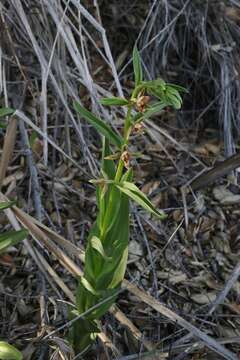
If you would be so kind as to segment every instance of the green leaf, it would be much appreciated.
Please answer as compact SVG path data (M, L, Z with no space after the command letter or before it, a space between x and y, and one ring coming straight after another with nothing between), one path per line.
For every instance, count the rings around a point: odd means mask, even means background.
M123 175L121 179L121 182L127 181L131 181L133 176L133 169L131 168L129 168Z
M38 137L38 136L37 132L34 131L33 130L29 139L29 144L32 149L33 146L35 141Z
M168 95L167 97L169 105L173 106L176 110L179 110L180 109L182 105L182 101L173 95Z
M102 98L100 101L101 104L107 106L124 106L129 104L129 101L127 99L119 97L113 97L109 98Z
M10 201L8 202L4 202L0 203L0 210L3 210L8 208L11 207L17 203L14 201Z
M143 113L143 119L146 119L152 116L153 115L158 113L162 111L162 110L168 105L163 102L159 102L154 104Z
M130 182L126 181L116 185L118 189L124 193L141 206L146 210L151 213L155 215L159 218L162 219L166 218L166 216L163 212L159 212L154 206L144 193L134 184Z
M144 87L147 89L157 89L163 91L167 90L166 89L166 85L167 85L165 81L163 79L159 78L158 79L152 80L145 82L144 83Z
M166 83L166 86L169 87L173 88L180 92L188 93L189 91L185 88L179 85L168 83Z
M127 245L123 253L120 261L118 265L114 270L114 274L111 282L109 286L111 288L113 288L119 285L123 281L126 269L127 262L128 256L128 247Z
M28 234L28 231L25 229L21 229L23 230L15 231L10 231L0 235L0 253L6 251L9 246L13 246L17 244L19 242L25 239Z
M6 129L7 128L7 124L6 124L2 122L0 122L0 128L2 129Z
M99 132L101 134L107 138L111 143L115 145L120 149L123 143L123 139L118 135L116 133L112 128L83 107L78 103L79 102L74 101L74 107L77 112L82 116L84 117L86 121L90 122Z
M81 283L87 291L96 296L98 295L94 288L93 287L85 277L81 277Z
M0 117L2 117L13 114L15 111L14 109L10 108L0 108Z
M20 351L15 348L15 347L11 345L6 342L2 341L0 341L0 359L3 360L22 360L23 358L23 357Z
M102 290L98 299L97 298L97 303L98 305L101 301L105 300L104 303L103 303L91 312L91 319L98 319L102 316L108 311L112 304L113 304L117 301L116 300L118 293L118 289L114 288L116 289L110 289Z
M109 258L106 254L101 241L97 236L94 236L90 239L90 243L93 249L95 249L105 260L109 260L112 258Z
M168 106L166 103L162 102L158 102L156 103L151 105L145 112L136 114L133 118L133 123L137 123L149 118L152 116L157 114L161 112L164 108Z
M111 155L112 154L109 146L109 141L104 137L103 137L102 156L102 162L101 166L103 171L107 174L108 178L113 180L115 176L115 165L113 160L110 160L106 159L106 157Z
M137 86L142 82L143 78L141 62L141 60L139 52L136 46L135 46L133 50L133 64L134 72L135 82L135 86Z

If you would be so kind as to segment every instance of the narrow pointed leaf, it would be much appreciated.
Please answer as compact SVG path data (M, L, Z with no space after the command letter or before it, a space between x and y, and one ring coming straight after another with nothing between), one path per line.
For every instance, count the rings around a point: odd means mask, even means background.
M170 87L172 86L168 86L167 89L165 96L168 103L174 107L176 109L180 109L182 104L182 99L180 94L177 89Z
M96 250L105 260L109 260L112 258L107 257L107 256L104 249L101 241L97 236L93 236L90 241L92 248Z
M11 207L17 203L14 201L10 201L8 202L4 202L0 203L0 210L3 210L8 208Z
M121 261L120 261L118 265L114 270L115 270L114 273L112 280L109 286L111 288L113 288L120 285L122 281L123 281L126 269L127 262L128 256L128 247L127 245L122 255Z
M0 108L0 117L2 117L10 115L14 113L15 111L14 109L10 108Z
M133 121L135 123L137 123L149 118L154 115L158 114L159 113L165 108L169 105L163 102L159 102L155 104L154 104L148 109L144 112L139 114L138 112L138 114L134 116Z
M142 82L143 78L141 62L141 60L139 52L136 46L135 45L133 52L133 64L134 72L135 82L135 86L137 86Z
M131 181L133 176L133 169L131 168L129 168L123 175L121 179L121 182L127 181Z
M85 120L91 123L91 125L95 127L95 129L99 131L99 133L106 137L110 142L120 148L123 142L123 140L110 126L105 123L79 104L79 103L75 101L74 103L74 107L77 112L82 116L86 119Z
M113 97L109 98L102 98L100 101L101 104L107 106L124 106L129 104L129 101L127 99L119 97Z
M81 279L81 283L84 287L85 289L91 293L96 296L97 294L97 293L93 287L85 277L82 277Z
M158 102L160 103L157 103L153 105L143 113L143 119L146 119L152 116L153 115L158 113L162 111L162 110L168 105L162 102Z
M6 251L9 246L13 246L17 244L19 242L23 240L27 237L28 233L29 232L25 229L21 229L23 230L15 231L10 231L0 235L0 253Z
M167 216L162 212L158 211L147 197L135 184L126 181L122 183L117 185L118 189L124 193L146 210L161 219L163 219Z
M185 88L179 85L166 83L167 87L170 87L175 89L180 92L188 93L189 91Z
M167 85L163 79L159 78L157 79L145 82L144 84L146 89L158 89L162 91L165 91L166 87L166 85Z

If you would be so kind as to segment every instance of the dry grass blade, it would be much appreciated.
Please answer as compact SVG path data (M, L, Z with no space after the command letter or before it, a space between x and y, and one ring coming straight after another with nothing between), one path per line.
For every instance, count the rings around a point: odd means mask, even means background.
M171 0L173 1L155 2L150 10L151 14L144 25L138 43L142 50L142 55L150 77L154 78L162 73L170 80L189 86L194 96L186 96L187 106L178 116L181 122L188 128L201 126L199 122L208 124L210 117L212 123L218 126L224 140L226 155L230 156L234 154L236 141L235 130L239 133L239 107L240 95L237 76L235 70L238 66L237 60L239 56L239 1L232 0L220 1L187 1Z
M149 120L146 120L146 124L147 124L157 132L164 136L165 137L170 141L178 148L183 151L187 153L196 161L205 168L206 168L206 165L196 156L190 151L186 148L180 143L173 138L166 130L156 125L153 121Z
M70 273L73 273L77 275L77 276L81 276L82 274L81 270L77 267L73 261L66 255L64 251L59 248L53 241L49 239L46 235L38 226L33 223L29 217L24 214L21 210L14 206L13 210L17 217L20 222L28 229L31 234L37 241L41 241L46 247L47 249L55 254L60 262L67 268Z
M15 115L23 121L33 129L40 135L45 139L58 151L66 158L71 162L78 168L82 170L83 173L84 171L80 165L71 157L67 154L52 140L41 131L26 115L22 112L18 110L15 113ZM85 173L85 174L89 179L89 174Z
M237 360L238 356L228 350L211 337L207 335L202 331L168 308L142 290L138 288L134 285L125 280L123 286L129 291L140 299L149 306L150 306L158 312L170 319L174 322L178 324L191 333L195 337L203 342L206 346L214 351L224 358L230 360Z
M201 189L206 186L217 180L223 176L229 174L238 167L239 167L240 163L240 154L236 154L226 159L221 163L215 166L211 169L209 171L205 172L193 180L190 184L191 188L195 190Z
M59 245L65 249L66 251L70 256L74 256L82 261L84 261L84 252L78 247L72 243L43 224L34 218L24 212L18 208L14 207L13 210L16 209L18 213L22 217L22 221L25 221L26 224L31 224L31 223L36 225L46 237L54 241Z
M128 318L116 305L113 305L110 309L110 311L119 322L121 325L126 327L130 332L134 338L143 344L146 349L151 351L152 350L154 349L154 345L149 341L143 338L143 336L141 332Z
M234 285L237 281L240 275L240 263L239 261L233 270L229 278L226 282L222 290L218 295L216 299L210 306L210 310L208 311L208 315L211 315L216 309L220 304L223 304L230 291Z
M43 243L58 259L61 263L69 272L75 276L82 276L82 270L52 241L48 238L51 237L62 246L71 254L79 258L83 261L84 257L83 252L68 241L33 218L15 206L11 210L15 214L17 218L30 232L34 239ZM128 328L134 338L143 343L147 350L153 350L153 345L148 341L144 339L141 333L127 317L115 306L110 309L110 311L123 326ZM40 260L43 261L45 268L52 278L57 284L65 293L72 302L74 298L70 293L69 290L66 286L61 280L52 268L51 268L40 254L37 255L40 256ZM101 333L99 336L104 343L109 343L109 339L107 338L105 334ZM1 194L1 197L6 200L6 197Z
M195 337L203 341L205 345L216 352L221 355L226 359L235 360L237 359L236 355L235 355L220 344L212 338L178 315L171 310L166 307L151 296L146 293L138 288L134 285L125 280L124 283L124 287L129 291L135 295L144 302L160 313L178 324L187 330ZM28 218L27 220L22 211L14 207L14 211L19 219L29 230L37 239L44 242L47 247L51 251L57 256L60 261L69 271L75 275L80 276L82 273L80 269L48 239L46 237L39 229L36 225L30 223ZM118 319L121 319L120 313L118 313ZM141 333L137 333L137 338L139 338L139 334ZM132 326L132 330L136 327ZM123 325L125 321L124 318ZM113 312L117 310L113 310ZM135 334L136 337L136 331Z
M17 124L17 119L13 117L11 117L9 121L6 134L4 138L4 143L3 148L0 165L0 188L6 175L7 169L14 149L16 136Z
M49 241L43 232L39 230L37 226L33 224L26 214L16 207L12 209L6 209L6 214L16 230L21 229L16 219L16 216L20 222L29 230L33 238L43 241L47 248L51 251L57 256L59 260L68 270L68 271L76 276L81 276L82 272L68 257L64 256L64 254L56 245ZM24 240L24 244L27 250L33 258L40 270L44 273L46 277L50 282L54 281L59 287L68 297L73 303L75 300L75 296L65 284L40 253L35 249L34 250L28 240ZM98 336L104 345L111 349L115 354L119 356L120 354L107 335L102 332L98 334ZM0 199L6 201L6 197L0 192ZM50 278L45 274L49 274Z

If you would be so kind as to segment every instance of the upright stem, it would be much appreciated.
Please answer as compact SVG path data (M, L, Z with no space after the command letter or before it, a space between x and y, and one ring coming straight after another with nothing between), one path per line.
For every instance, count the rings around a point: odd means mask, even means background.
M118 162L116 173L114 178L115 182L119 182L121 179L124 167L124 163L122 159L121 158L122 153L125 151L128 144L129 136L129 130L131 126L131 116L132 106L131 104L128 108L127 115L125 119L124 126L124 145L122 146L120 158ZM113 207L113 198L115 189L113 188L110 193L109 202L108 206L105 213L103 221L103 227L102 227L100 236L103 242L103 240L106 234L106 225L108 221L108 218L112 211Z
M131 126L131 117L132 105L129 105L126 118L125 117L124 128L124 145L127 145L129 136L128 131L129 133L129 129Z

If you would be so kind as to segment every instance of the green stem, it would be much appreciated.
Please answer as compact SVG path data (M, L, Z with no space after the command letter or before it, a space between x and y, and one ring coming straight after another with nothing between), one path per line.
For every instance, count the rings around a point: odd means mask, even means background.
M127 114L124 125L124 142L125 146L127 145L129 136L128 131L129 133L129 129L131 126L131 116L132 106L131 104L128 108Z
M113 208L113 199L115 188L112 188L111 193L110 191L109 201L103 220L103 224L100 235L101 241L104 241L105 236L108 222L108 219L112 212ZM124 144L121 150L121 154L124 152L128 144L129 136L131 125L131 116L132 106L131 104L128 108L127 115L125 119L124 126ZM120 156L119 162L118 163L116 172L114 180L115 182L119 182L121 179L123 172L124 167L124 163Z
M119 182L122 176L122 174L124 166L123 160L120 159L118 163L117 171L116 172L114 181L117 182Z
M133 91L132 94L131 99L135 99L139 93L140 91L144 89L144 83L142 83L136 87Z

